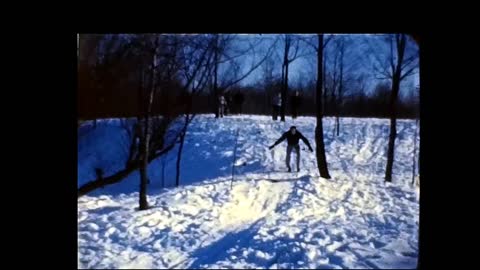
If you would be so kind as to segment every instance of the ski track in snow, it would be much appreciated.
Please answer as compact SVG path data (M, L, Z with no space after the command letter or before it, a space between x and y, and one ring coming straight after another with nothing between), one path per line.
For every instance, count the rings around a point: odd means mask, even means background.
M393 184L385 184L383 180L388 138L388 120L342 118L340 137L333 136L334 118L324 119L326 153L331 179L319 178L314 155L301 143L301 172L285 173L286 141L269 151L268 147L293 123L305 135L315 149L314 133L315 119L311 117L300 117L295 120L287 119L286 123L276 122L265 116L230 116L216 120L209 116L197 116L187 134L182 163L182 186L175 188L161 188L160 159L149 165L149 203L153 208L138 212L138 174L133 174L121 183L91 193L78 199L78 268L411 268L415 268L418 250L418 196L410 185L415 121L398 120ZM124 156L110 152L117 160L92 154L94 145L98 152L102 151L92 138L98 132L108 137L107 127L116 125L114 120L100 122L96 130L79 129L79 185L94 178L90 166L115 168ZM175 149L166 158L166 185L172 187L175 175ZM230 190L231 168L237 127L241 131L238 138L235 182ZM292 154L292 170L296 169L294 152ZM114 138L121 140L125 139L117 134Z

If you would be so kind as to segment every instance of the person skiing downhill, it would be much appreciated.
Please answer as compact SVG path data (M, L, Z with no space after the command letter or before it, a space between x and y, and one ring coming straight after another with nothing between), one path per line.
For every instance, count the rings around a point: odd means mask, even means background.
M295 126L291 126L289 130L290 131L285 132L273 145L269 146L270 151L272 149L286 139L288 143L287 148L286 163L288 170L288 172L291 172L290 162L290 158L292 150L294 149L296 153L296 155L297 173L300 169L299 167L300 157L300 153L299 140L301 139L308 147L311 152L313 152L313 150L308 140L298 131L297 130Z

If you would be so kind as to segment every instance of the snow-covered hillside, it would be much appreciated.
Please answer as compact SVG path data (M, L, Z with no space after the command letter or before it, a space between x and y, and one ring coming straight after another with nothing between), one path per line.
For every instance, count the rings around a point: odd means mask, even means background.
M292 125L296 125L315 149L314 132L316 120L311 117L300 117L294 121L276 122L265 116L231 116L221 119L201 115L195 119L188 131L181 167L181 187L174 188L176 148L167 156L151 163L149 167L150 186L148 200L153 209L137 212L139 175L135 172L122 182L93 192L78 200L78 267L84 268L414 268L417 256L419 203L415 187L411 187L415 121L398 120L393 184L385 184L383 179L386 161L389 121L385 119L342 119L340 137L333 134L333 119L324 119L326 154L332 180L319 178L314 155L301 143L300 173L286 173L285 156L286 141L269 151L267 147ZM87 123L79 129L78 154L78 186L95 178L94 167L102 168L107 176L123 167L127 156L127 136L118 119L99 121L95 130ZM234 156L235 134L239 130L233 189L230 183ZM296 169L293 156L291 168ZM161 165L165 163L164 178Z

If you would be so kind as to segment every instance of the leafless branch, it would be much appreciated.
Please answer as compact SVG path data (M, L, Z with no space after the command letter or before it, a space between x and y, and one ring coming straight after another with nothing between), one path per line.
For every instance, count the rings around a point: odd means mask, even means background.
M407 77L411 75L413 75L413 73L412 73L417 67L415 66L411 68L404 73L400 78L400 80L402 80Z
M419 58L418 57L417 55L413 55L405 59L404 60L402 64L402 68L405 68Z
M313 42L309 40L313 38L305 37L299 37L300 41L301 40L312 47L313 49L314 47L315 51L318 51L318 46Z
M324 38L324 42L323 47L324 49L328 43L332 40L333 40L333 36L334 37L332 33L331 35L330 35L326 38Z
M271 45L264 57L247 72L239 78L223 85L222 86L221 88L225 90L246 78L247 77L261 65L269 56L271 52L275 46L278 40L276 40L272 46Z

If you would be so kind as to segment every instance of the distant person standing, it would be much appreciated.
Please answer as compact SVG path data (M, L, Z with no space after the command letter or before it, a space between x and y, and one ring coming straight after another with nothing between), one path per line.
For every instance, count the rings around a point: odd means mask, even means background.
M291 103L292 115L292 119L293 119L297 118L298 114L298 110L300 106L301 102L301 97L299 96L299 92L297 89L294 94L291 98Z
M280 114L280 110L282 102L282 100L281 93L278 93L278 94L274 96L272 101L273 115L272 117L274 121L276 121L279 114Z
M224 113L226 105L226 101L224 96L222 95L219 96L218 105L219 103L218 110L218 115L219 117L223 117L224 115Z

